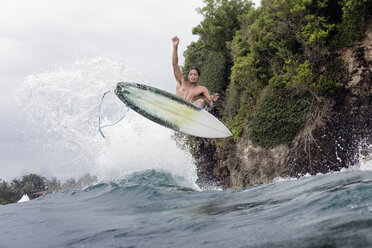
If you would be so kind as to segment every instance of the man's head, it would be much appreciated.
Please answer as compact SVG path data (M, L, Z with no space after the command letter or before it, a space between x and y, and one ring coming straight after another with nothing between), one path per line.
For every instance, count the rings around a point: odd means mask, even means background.
M194 67L190 69L189 70L187 76L188 77L188 81L191 83L197 83L198 79L199 81L200 76L200 72L198 68Z

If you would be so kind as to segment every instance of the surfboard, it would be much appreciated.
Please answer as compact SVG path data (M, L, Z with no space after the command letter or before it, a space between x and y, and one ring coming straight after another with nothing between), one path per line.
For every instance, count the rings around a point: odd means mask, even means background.
M220 121L218 119L202 108L178 96L161 89L137 83L121 82L116 85L115 93L124 104L136 112L154 122L178 132L198 137L209 138L224 138L232 135L228 128Z

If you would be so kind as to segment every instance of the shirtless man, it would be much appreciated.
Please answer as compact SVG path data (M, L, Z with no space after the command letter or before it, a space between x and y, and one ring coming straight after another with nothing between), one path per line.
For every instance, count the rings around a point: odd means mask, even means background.
M203 86L198 85L197 83L200 77L199 69L195 68L190 69L187 76L188 80L187 82L185 78L181 72L180 68L178 65L178 45L180 40L176 35L172 40L173 45L172 66L173 64L174 75L177 81L177 85L176 94L196 104L202 108L204 104L203 96L207 100L210 105L214 102L219 98L219 94L217 92L211 96L207 88Z

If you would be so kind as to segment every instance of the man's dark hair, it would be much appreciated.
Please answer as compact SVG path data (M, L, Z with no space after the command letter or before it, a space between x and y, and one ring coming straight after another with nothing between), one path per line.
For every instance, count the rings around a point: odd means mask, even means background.
M199 76L200 76L200 71L197 67L193 67L189 69L187 75L189 74L191 70L196 70L197 71Z

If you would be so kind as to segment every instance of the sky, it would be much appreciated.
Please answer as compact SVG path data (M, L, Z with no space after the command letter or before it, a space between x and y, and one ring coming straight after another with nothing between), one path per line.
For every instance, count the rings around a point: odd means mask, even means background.
M25 139L25 130L30 126L24 118L17 115L21 110L19 105L15 104L14 92L22 88L30 75L37 75L76 63L76 61L98 58L110 58L119 60L139 74L143 75L142 79L169 91L174 91L175 87L171 65L171 54L172 50L171 39L176 34L181 40L179 47L180 65L184 60L182 53L191 42L198 40L197 36L192 35L192 28L198 25L202 19L201 15L197 13L196 8L204 6L202 0L66 0L0 0L0 113L1 117L0 130L0 179L9 180L31 172L40 173L47 163L53 162L53 156L44 156L42 149L36 149L35 144L29 141L30 134Z

